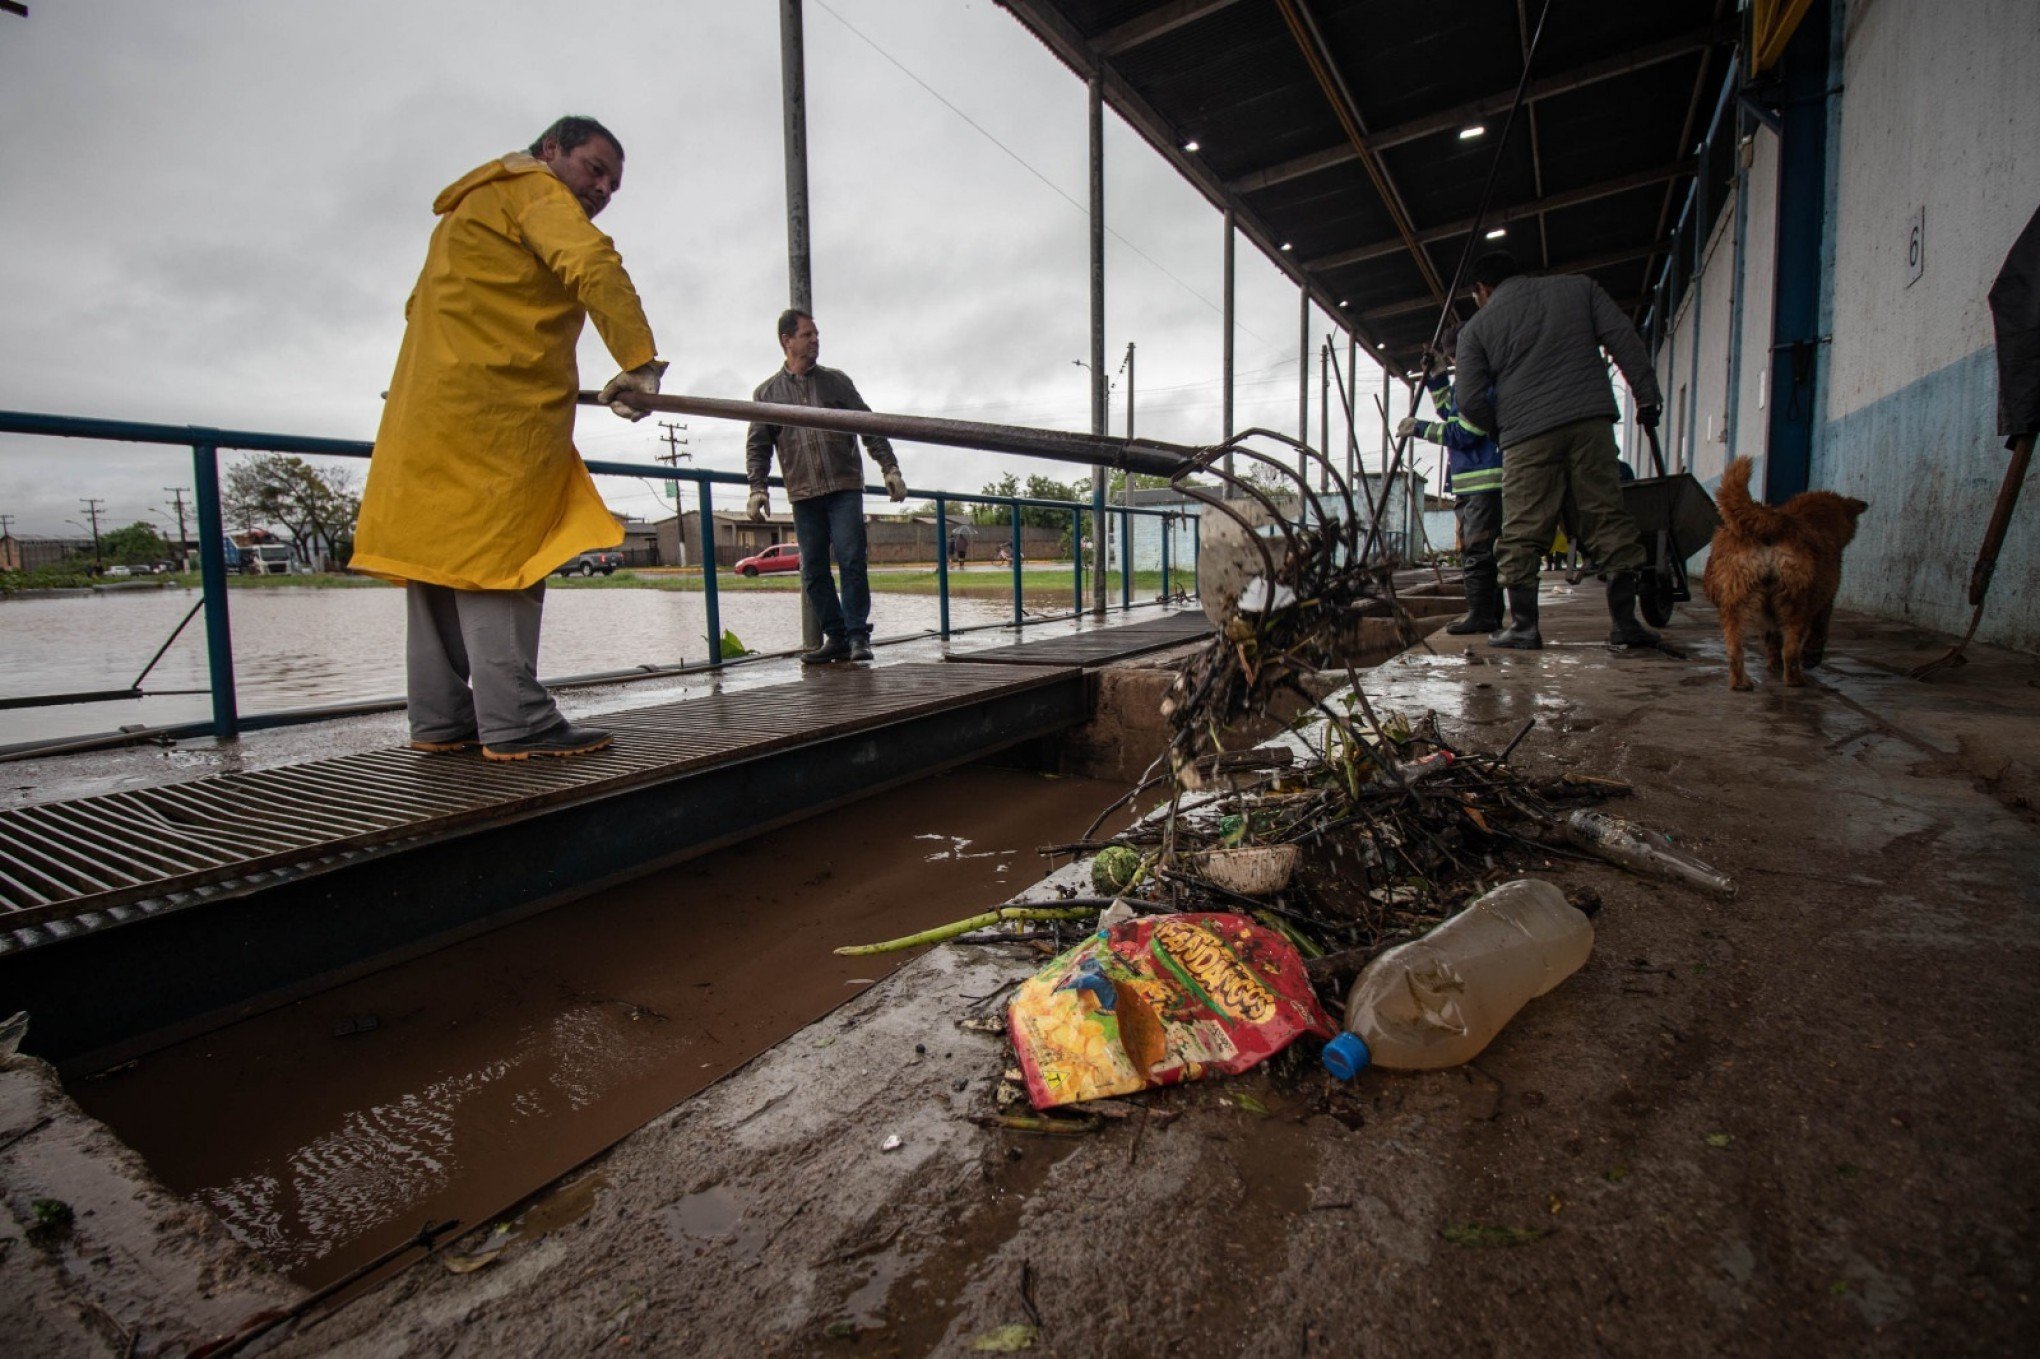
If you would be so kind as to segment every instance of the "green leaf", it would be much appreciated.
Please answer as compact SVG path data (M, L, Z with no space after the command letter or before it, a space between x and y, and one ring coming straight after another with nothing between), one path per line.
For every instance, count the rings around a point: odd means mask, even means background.
M1227 1096L1235 1106L1251 1114L1264 1118L1269 1116L1269 1111L1261 1102L1249 1095L1237 1093Z
M1728 1147L1734 1140L1733 1135L1725 1132L1714 1132L1706 1135L1704 1140L1708 1146L1718 1148Z
M1038 1335L1037 1327L1027 1323L1014 1323L994 1328L982 1333L971 1342L970 1349L975 1352L1014 1353L1032 1348Z
M720 646L722 659L736 659L752 654L732 630L725 629L721 637Z
M1531 1229L1485 1224L1460 1224L1444 1228L1443 1237L1451 1244L1468 1247L1517 1246L1537 1241L1549 1233L1550 1229L1544 1228Z

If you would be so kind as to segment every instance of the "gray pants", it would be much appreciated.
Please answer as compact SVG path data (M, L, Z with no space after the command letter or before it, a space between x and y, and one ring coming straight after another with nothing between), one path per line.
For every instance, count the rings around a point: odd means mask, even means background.
M500 744L536 734L563 721L554 702L536 676L545 582L520 591L464 591L413 581L406 583L408 711L412 740L436 742L479 737L484 744Z

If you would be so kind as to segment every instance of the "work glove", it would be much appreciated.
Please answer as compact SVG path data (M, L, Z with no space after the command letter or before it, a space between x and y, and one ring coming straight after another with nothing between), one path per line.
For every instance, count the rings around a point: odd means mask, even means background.
M891 501L896 503L904 500L907 495L907 488L903 475L896 466L884 471L884 482Z
M747 505L747 514L752 521L762 521L766 518L769 508L768 493L761 488L750 493Z
M643 419L650 412L621 399L621 393L635 392L650 396L658 395L660 388L660 380L669 365L666 361L654 359L636 368L618 373L599 391L598 400L608 406L618 416L634 421Z
M1396 427L1396 439L1408 439L1415 435L1419 426L1419 421L1414 417L1404 417Z
M1637 411L1637 422L1642 428L1654 430L1658 427L1661 415L1661 408L1656 405L1645 405L1639 407Z
M1420 362L1422 371L1427 378L1437 372L1444 366L1443 357L1434 349L1427 345L1423 349Z

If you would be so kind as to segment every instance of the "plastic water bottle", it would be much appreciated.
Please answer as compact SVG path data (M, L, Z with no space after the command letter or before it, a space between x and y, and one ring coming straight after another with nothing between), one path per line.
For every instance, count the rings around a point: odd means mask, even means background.
M1420 1070L1455 1066L1474 1058L1528 1001L1552 989L1586 962L1594 940L1591 922L1552 884L1525 878L1499 886L1423 937L1393 948L1371 962L1355 981L1345 1009L1345 1031L1324 1047L1322 1060L1332 1075L1349 1080L1370 1063L1392 1069Z
M1566 819L1566 837L1576 845L1614 863L1641 873L1672 879L1728 898L1737 892L1732 880L1706 863L1674 846L1665 834L1596 810L1580 809Z

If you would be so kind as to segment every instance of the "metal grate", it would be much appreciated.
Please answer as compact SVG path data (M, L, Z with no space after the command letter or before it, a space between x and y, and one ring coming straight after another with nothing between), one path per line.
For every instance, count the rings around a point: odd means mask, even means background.
M946 666L938 663L865 668L833 667L787 684L693 698L601 717L600 724L617 735L611 749L575 759L498 764L471 755L431 755L395 749L0 811L0 930L123 906L392 842L530 814L542 808L596 798L708 766L953 708L1054 681L1056 675L1030 669Z
M1095 628L1059 637L948 656L950 661L1090 668L1199 639L1212 633L1212 625L1201 611L1187 610L1132 624Z

